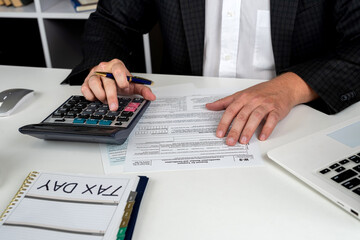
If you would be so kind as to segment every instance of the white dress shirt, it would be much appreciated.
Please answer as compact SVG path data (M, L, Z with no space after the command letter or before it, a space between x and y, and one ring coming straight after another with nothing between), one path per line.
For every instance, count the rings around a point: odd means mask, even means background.
M270 79L275 77L275 66L271 39L270 16L270 0L206 0L205 7L205 31L203 76L233 77L261 79Z

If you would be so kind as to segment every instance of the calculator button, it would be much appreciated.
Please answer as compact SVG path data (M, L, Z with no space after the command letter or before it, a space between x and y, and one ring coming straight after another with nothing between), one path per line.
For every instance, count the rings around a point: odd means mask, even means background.
M83 96L74 96L73 95L72 100L74 100L78 101L84 98Z
M94 119L87 119L85 123L88 124L97 124L98 122L98 120Z
M85 123L86 119L80 118L76 118L72 121L74 122L72 123L81 124Z
M83 114L79 114L78 117L81 118L82 118L86 119L90 117L90 114L82 113Z
M64 117L67 118L75 118L77 115L77 113L73 112L69 112L65 114Z
M90 101L83 99L85 100L80 100L78 104L82 104L86 106L91 103Z
M100 104L96 103L93 103L89 104L87 108L90 109L97 109L98 108Z
M122 122L126 122L130 119L128 117L124 116L119 116L117 119L117 121Z
M83 109L88 105L85 103L78 103L76 106L76 108L80 108Z
M118 102L119 106L123 106L123 107L127 105L129 103L124 101L120 101Z
M129 112L135 112L137 108L136 107L132 107L129 106L125 107L124 111Z
M140 103L141 103L145 100L144 99L140 98L135 98L134 97L133 102Z
M109 109L108 105L106 104L103 105L98 108L98 110L104 110L108 111Z
M108 116L118 116L120 113L120 111L110 111L105 115Z
M102 115L97 115L95 114L93 115L89 118L94 119L98 119L98 120L102 119Z
M55 112L52 116L54 118L62 118L64 114L59 112Z
M99 123L99 125L111 125L112 121L110 120L100 120Z
M71 99L66 103L71 105L73 104L76 104L78 102L76 100L72 99Z
M55 122L65 122L65 119L61 118L62 119L55 119Z
M74 106L76 105L73 103L74 104L66 103L62 106L65 108L68 108L69 109L73 107Z
M119 101L119 106L126 106L131 100L130 99L128 100L122 99L120 100Z
M116 117L114 116L105 115L103 118L105 120L115 120Z
M120 104L117 110L119 112L123 110L125 106L122 106Z
M131 101L128 105L128 107L132 107L137 108L140 106L140 103L132 102Z
M78 113L79 113L83 110L80 108L72 108L71 111Z
M65 108L61 108L57 110L57 112L62 113L67 113L69 109Z
M133 115L133 112L125 111L124 110L121 114L121 116L130 117Z
M107 110L96 110L94 113L94 115L101 115L102 116L106 114L107 112Z
M93 109L85 109L83 112L83 114L92 114L96 111Z
M116 122L115 125L120 126L122 125L122 122Z

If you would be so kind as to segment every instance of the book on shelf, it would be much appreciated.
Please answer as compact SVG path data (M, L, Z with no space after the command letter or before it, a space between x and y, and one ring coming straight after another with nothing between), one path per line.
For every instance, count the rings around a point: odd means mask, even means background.
M27 240L34 239L41 240L56 239L79 240L111 240L131 240L142 197L148 181L148 177L131 175L117 176L104 176L40 172L31 172L25 180L14 198L0 217L0 239L16 239Z
M80 4L84 5L91 4L97 4L98 2L98 0L78 0Z
M3 0L5 5L7 6L11 6L12 4L13 3L9 0Z
M33 0L11 0L12 5L15 7L21 7L29 4L33 2Z
M33 2L33 0L10 0L12 5L15 7L21 7L29 4Z
M80 12L96 10L97 6L98 0L70 0L76 12Z

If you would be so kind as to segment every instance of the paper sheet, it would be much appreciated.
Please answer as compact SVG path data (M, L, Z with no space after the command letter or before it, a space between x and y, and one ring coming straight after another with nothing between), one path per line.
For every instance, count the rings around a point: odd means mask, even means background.
M208 111L205 107L205 103L214 101L222 96L211 96L195 95L197 96L173 97L162 98L154 102L140 121L132 136L129 140L124 168L125 171L130 172L163 171L172 170L223 167L250 166L259 165L262 163L257 144L254 140L248 145L237 144L234 146L230 147L225 144L225 139L220 139L215 136L216 129L223 112Z
M100 148L103 166L105 174L114 174L118 173L123 172L123 166L125 162L128 140L124 144L120 145L104 144L99 144ZM156 87L152 89L156 96L181 96L183 92L187 92L187 90L192 89L196 89L193 83L187 83L185 84L181 84L168 86ZM131 138L131 135L128 137ZM134 132L133 130L132 136Z
M162 171L188 169L232 167L245 166L258 166L263 164L258 145L257 139L253 137L248 145L237 144L230 147L225 144L225 138L220 139L215 136L215 131L224 111L210 111L205 108L205 104L216 100L227 95L213 95L213 90L205 91L202 88L201 95L162 97L158 97L149 107L130 136L126 145L117 146L115 145L101 145L102 156L105 173L114 173L122 171L131 172Z
M128 140L126 140L122 145L104 144L99 144L100 148L102 161L105 174L112 174L119 173L123 172L123 166L125 162Z

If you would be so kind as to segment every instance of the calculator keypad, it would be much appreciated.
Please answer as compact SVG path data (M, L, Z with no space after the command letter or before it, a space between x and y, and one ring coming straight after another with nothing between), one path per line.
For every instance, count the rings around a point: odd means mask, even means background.
M127 127L143 106L145 101L141 98L133 97L118 97L119 105L118 109L115 111L110 111L108 105L98 101L91 102L87 100L82 96L75 95L71 97L49 116L49 117L43 121L48 123L69 124L75 124L92 126L96 125L100 126Z

